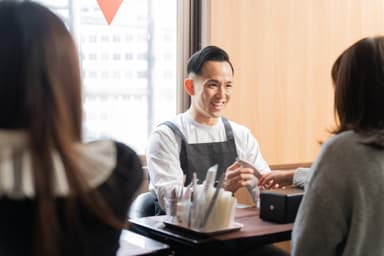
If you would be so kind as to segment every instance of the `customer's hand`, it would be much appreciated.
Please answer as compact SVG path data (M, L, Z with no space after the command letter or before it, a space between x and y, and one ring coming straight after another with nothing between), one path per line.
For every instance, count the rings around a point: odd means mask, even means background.
M295 170L283 170L285 171L279 170L275 170L277 171L272 171L268 173L260 175L258 183L259 187L262 187L266 189L275 188L292 185L294 173L295 173Z

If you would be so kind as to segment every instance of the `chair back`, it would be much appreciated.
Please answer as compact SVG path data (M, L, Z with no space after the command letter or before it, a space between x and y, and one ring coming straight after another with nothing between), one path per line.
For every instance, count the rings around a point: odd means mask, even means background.
M131 218L138 218L143 217L152 216L156 215L156 208L155 204L156 198L155 194L153 192L149 191L150 192L146 192L139 194L133 202L130 208L128 217Z

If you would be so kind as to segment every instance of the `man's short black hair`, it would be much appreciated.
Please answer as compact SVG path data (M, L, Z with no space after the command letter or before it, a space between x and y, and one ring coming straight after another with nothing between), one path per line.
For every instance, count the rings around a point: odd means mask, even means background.
M227 53L222 49L216 46L208 46L204 48L203 48L196 52L189 58L187 66L187 73L188 75L192 73L200 75L201 70L205 62L209 61L213 61L228 62L232 70L232 73L234 73L234 69L232 64Z

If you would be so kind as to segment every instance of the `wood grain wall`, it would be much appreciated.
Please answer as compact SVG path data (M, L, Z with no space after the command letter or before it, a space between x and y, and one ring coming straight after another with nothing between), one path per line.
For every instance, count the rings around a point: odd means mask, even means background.
M333 127L333 91L330 76L330 69L337 56L352 43L365 36L384 34L384 0L378 0L213 0L209 0L208 31L207 42L224 48L231 56L235 69L235 77L234 92L225 114L229 118L249 127L260 143L263 155L269 164L278 164L302 162L313 162L319 150L319 141L325 140L329 135L326 130Z

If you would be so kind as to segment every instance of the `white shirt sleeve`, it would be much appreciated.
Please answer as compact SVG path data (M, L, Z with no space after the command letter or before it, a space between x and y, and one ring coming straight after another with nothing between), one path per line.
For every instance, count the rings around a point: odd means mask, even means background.
M180 139L176 139L176 137L169 127L162 125L157 127L150 137L148 142L148 146L146 154L147 159L148 171L150 176L149 189L155 192L159 201L160 206L164 209L164 199L166 192L175 186L182 186L184 178L183 172L181 168L179 159L181 142Z
M258 142L252 134L249 129L245 127L235 123L231 122L231 125L234 132L236 147L239 158L244 159L254 164L257 169L258 169L260 173L267 173L271 171L270 167L264 159L261 152ZM248 186L247 189L256 205L258 206L259 200L259 196L258 181L256 177L254 177L252 185Z
M267 173L271 171L269 166L263 157L261 152L260 147L258 142L249 129L244 126L238 124L231 121L231 125L233 129L235 138L236 147L239 158L246 160L254 164L261 173Z

